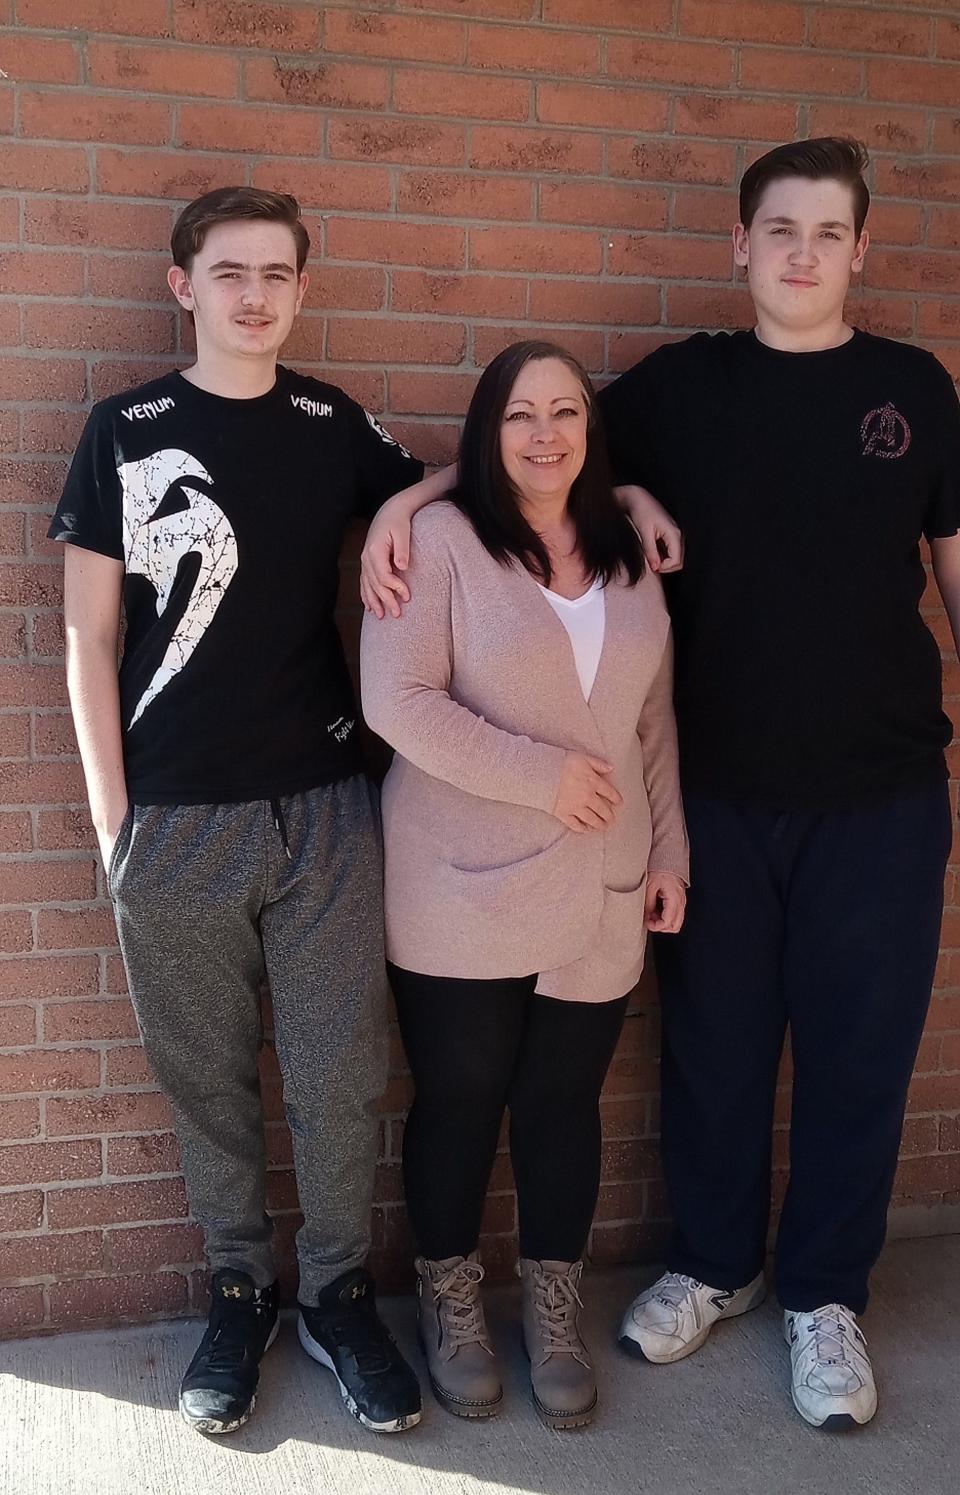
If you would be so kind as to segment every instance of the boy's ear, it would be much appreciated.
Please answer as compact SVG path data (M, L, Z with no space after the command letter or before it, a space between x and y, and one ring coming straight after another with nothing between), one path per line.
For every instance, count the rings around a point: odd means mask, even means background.
M739 267L746 267L749 262L749 231L743 224L738 222L732 229L732 241L735 264Z
M167 282L171 290L181 306L187 309L193 309L193 296L192 289L187 271L180 266L174 265L167 271Z
M866 253L869 245L870 240L868 231L864 228L861 232L856 244L853 260L851 266L852 273L857 273L862 270Z

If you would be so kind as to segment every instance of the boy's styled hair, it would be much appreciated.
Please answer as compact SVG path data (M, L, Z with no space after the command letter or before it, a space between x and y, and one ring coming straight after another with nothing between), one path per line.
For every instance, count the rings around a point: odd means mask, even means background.
M777 147L757 159L745 172L740 184L739 195L740 221L749 229L765 190L773 182L788 177L799 177L811 180L834 179L850 188L853 196L855 233L859 237L869 208L870 194L862 176L869 159L865 145L851 137L831 136L788 143Z
M226 222L263 220L281 223L289 227L295 239L297 271L302 272L310 247L309 235L301 220L299 204L293 196L245 186L219 188L207 193L187 205L178 216L171 236L171 250L174 263L188 272L193 258L201 249L210 230L217 225Z

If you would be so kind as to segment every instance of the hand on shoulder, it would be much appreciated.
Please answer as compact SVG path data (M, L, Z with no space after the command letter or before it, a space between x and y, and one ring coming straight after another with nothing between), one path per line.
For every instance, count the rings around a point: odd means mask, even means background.
M397 495L384 504L371 522L361 554L360 593L364 608L381 620L386 613L395 618L399 617L403 603L409 601L410 592L400 573L407 569L409 562L411 531L411 512L402 495Z

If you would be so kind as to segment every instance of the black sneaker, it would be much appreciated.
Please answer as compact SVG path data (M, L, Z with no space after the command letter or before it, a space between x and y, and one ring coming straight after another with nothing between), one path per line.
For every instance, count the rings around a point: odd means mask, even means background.
M181 1384L179 1407L184 1420L201 1433L220 1434L236 1430L248 1420L255 1406L260 1360L276 1336L279 1324L277 1283L258 1291L249 1275L241 1271L225 1269L214 1274L208 1326Z
M308 1356L333 1371L346 1407L363 1426L378 1432L399 1432L420 1422L422 1397L416 1375L403 1358L389 1332L376 1313L374 1280L360 1267L344 1274L322 1291L317 1307L300 1306L298 1332L301 1343Z

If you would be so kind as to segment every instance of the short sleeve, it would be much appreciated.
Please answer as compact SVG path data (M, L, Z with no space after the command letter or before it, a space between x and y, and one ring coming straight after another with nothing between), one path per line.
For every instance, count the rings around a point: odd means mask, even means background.
M122 499L112 422L104 406L97 406L90 414L74 456L59 503L48 531L48 539L69 543L120 560L124 559L122 539Z
M930 500L924 517L923 532L928 540L953 536L960 530L960 404L955 387L949 373L934 359L937 378L938 394L936 398L937 459Z
M394 494L420 481L424 472L424 465L410 454L386 429L378 420L361 406L350 400L348 404L352 450L358 486L356 501L357 514L371 518L384 502Z
M655 426L653 402L656 381L652 376L651 364L657 355L652 354L600 391L598 399L605 426L612 468L616 483L638 483L649 488L652 478L652 441L649 434Z

